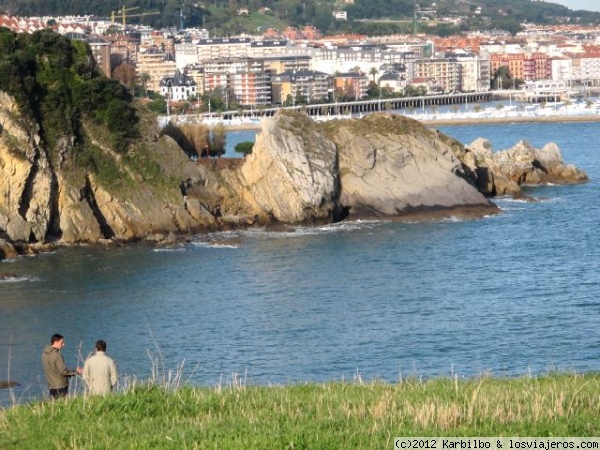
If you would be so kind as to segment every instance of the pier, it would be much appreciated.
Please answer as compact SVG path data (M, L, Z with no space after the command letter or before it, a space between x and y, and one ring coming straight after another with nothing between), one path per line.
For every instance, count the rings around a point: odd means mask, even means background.
M389 98L383 98L345 102L328 103L269 108L254 110L230 111L223 113L223 119L246 118L252 116L259 117L272 116L280 109L290 109L301 110L310 116L319 116L349 114L366 114L381 111L403 109L415 109L436 106L482 102L491 101L492 92L480 92L478 93L462 93L413 97Z
M383 98L353 101L290 106L283 107L259 108L226 111L221 113L203 113L198 116L204 121L219 118L219 120L252 119L272 116L281 109L300 110L313 117L322 116L332 116L358 114L365 114L382 111L404 109L415 110L438 106L487 102L491 100L493 93L489 91L485 92L461 93L423 96L415 97Z

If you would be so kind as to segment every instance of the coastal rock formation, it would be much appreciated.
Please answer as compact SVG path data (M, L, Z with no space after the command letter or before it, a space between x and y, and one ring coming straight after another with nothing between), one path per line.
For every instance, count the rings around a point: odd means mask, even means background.
M255 215L271 217L280 222L303 222L319 220L339 220L347 217L351 218L396 217L415 212L449 211L461 208L479 209L479 213L495 211L495 207L469 182L460 161L449 146L419 123L396 115L375 114L361 119L346 120L317 123L304 115L296 113L280 113L272 120L263 122L261 133L257 137L254 151L238 171L230 171L222 174L235 192L241 192Z
M0 239L0 260L7 259L13 259L17 257L18 253L15 249L10 243L3 239Z
M317 123L302 113L281 111L274 118L264 120L252 154L240 160L204 160L201 165L192 162L171 137L160 133L153 123L126 156L116 153L96 135L91 136L95 167L69 166L63 161L74 148L66 136L52 158L40 138L36 124L23 121L11 97L0 93L0 259L51 242L68 244L147 239L154 242L164 237L209 230L279 223L310 223L362 218L398 218L425 213L429 217L460 214L481 215L499 211L485 196L517 192L521 183L566 182L583 182L586 175L571 166L564 165L558 147L550 145L539 151L523 143L503 154L494 154L489 144L482 140L467 147L408 118L391 114L374 114L364 118ZM102 156L111 179L95 171Z
M536 148L526 141L521 141L511 148L503 151L493 152L492 145L487 139L479 138L466 147L467 151L463 160L472 171L478 174L477 184L481 191L489 195L521 195L521 185L560 184L574 184L583 183L588 180L588 175L571 164L565 164L558 146L554 143L547 144L541 149Z

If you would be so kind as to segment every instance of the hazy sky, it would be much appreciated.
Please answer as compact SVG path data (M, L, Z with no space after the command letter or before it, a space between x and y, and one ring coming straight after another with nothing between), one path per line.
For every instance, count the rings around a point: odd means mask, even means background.
M593 11L600 11L600 0L547 0L548 2L553 3L564 5L573 10L580 10L578 9Z

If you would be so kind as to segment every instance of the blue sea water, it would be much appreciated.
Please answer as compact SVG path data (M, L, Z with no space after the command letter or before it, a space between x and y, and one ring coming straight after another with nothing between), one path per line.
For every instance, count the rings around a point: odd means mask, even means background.
M45 386L40 361L41 350L55 331L66 336L65 357L68 365L80 364L98 338L108 341L108 353L116 359L122 374L144 380L154 374L174 377L181 373L181 381L210 386L243 380L247 384L279 384L360 378L394 381L407 377L476 376L485 373L504 377L552 371L600 371L600 234L599 229L600 123L538 124L439 126L442 131L467 143L478 137L487 137L498 151L524 138L537 146L556 141L565 160L588 172L591 180L585 185L526 188L528 194L541 200L532 203L503 198L496 200L503 214L476 220L447 220L430 223L397 223L374 221L335 224L316 228L292 227L286 233L253 230L198 236L191 243L166 250L143 245L106 249L81 247L0 264L0 272L15 274L16 280L0 283L0 380L9 378L22 384L15 392L19 401L40 395ZM241 132L234 139L253 139L253 132ZM0 404L9 402L7 390L0 391Z

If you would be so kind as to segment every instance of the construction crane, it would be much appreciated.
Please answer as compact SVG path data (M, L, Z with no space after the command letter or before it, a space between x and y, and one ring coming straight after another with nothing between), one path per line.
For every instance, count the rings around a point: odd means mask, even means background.
M123 6L121 10L117 11L111 11L111 22L115 24L115 20L116 14L122 18L122 24L124 28L126 25L126 18L137 17L160 14L160 12L149 12L134 14L128 14L128 11L139 9L139 7L126 8Z

